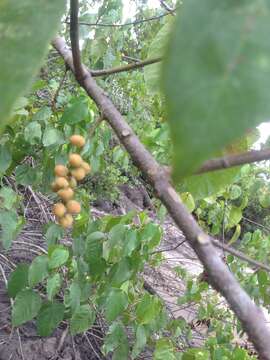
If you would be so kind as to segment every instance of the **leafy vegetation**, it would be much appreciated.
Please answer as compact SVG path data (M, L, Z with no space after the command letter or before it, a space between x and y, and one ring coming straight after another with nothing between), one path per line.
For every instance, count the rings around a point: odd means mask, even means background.
M162 296L147 290L143 274L145 267L159 268L166 260L166 255L160 248L164 233L162 222L168 216L164 204L154 198L156 193L131 160L127 151L106 121L107 114L100 113L95 101L86 94L60 56L49 44L58 29L65 39L69 39L70 15L64 1L55 1L13 0L0 4L0 28L4 29L0 65L0 106L2 135L0 141L0 209L1 243L5 250L9 249L27 221L18 188L25 186L43 194L51 200L55 222L49 222L43 230L47 248L30 263L20 263L9 276L7 288L12 304L12 326L17 327L31 320L35 320L38 336L50 336L62 321L66 321L72 335L83 333L95 325L98 315L107 323L107 331L101 352L117 360L138 359L147 348L154 360L255 359L257 355L249 349L240 321L212 286L207 273L195 274L183 266L177 265L173 270L175 278L185 286L185 294L177 298L177 304L196 308L196 320L207 325L203 343L192 345L194 324L184 317L172 317ZM224 166L215 171L199 174L200 166L211 158L234 155L250 150L259 137L255 127L269 116L268 85L269 81L269 5L267 1L223 1L205 0L201 6L194 0L168 4L174 10L153 9L144 1L137 1L132 19L123 19L123 0L109 0L90 2L81 0L79 11L81 59L96 77L101 69L113 69L127 63L162 57L165 61L97 78L98 83L136 133L142 143L162 166L173 165L177 192L182 201L204 231L227 245L264 264L269 264L269 219L270 197L268 161L257 164L242 164L235 167ZM269 274L265 267L244 262L236 256L223 250L222 255L227 266L254 302L268 311L270 303ZM109 200L116 204L122 184L146 185L155 215L145 209L135 209L121 215L109 214L96 219L90 208L97 199Z

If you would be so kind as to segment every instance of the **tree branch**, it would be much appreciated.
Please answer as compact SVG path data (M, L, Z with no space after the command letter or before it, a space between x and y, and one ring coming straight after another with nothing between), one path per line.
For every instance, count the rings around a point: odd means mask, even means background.
M228 253L229 253L242 260L252 265L265 270L268 272L270 272L270 266L268 266L268 265L255 260L246 255L240 251L237 250L233 248L228 245L224 244L219 241L215 239L212 239L213 244L214 246L223 250Z
M147 59L142 61L138 61L134 63L129 64L116 67L110 69L92 70L90 70L92 76L95 77L101 76L105 76L117 73L134 70L149 65L163 61L161 57L157 57L159 58Z
M96 27L116 27L116 28L120 27L131 26L135 26L146 22L158 20L166 16L170 15L169 11L168 13L167 11L166 13L159 15L147 18L146 19L136 20L132 22L125 23L119 24L107 23L93 23L83 22L79 22L79 25L82 25ZM65 21L65 23L70 24L70 22L69 21Z
M75 75L78 81L83 79L84 75L84 70L81 63L80 53L79 40L78 19L79 4L79 0L70 0L70 36L72 47L72 54L73 58Z
M251 163L258 162L270 159L270 149L265 149L261 150L254 150L238 154L229 155L219 158L215 158L207 161L199 168L195 174L202 174L208 172L230 168ZM171 167L165 166L166 173L170 176L172 171Z
M103 91L96 83L91 75L84 66L85 77L78 81L99 108L105 119L113 129L121 142L129 153L135 165L143 172L154 189L157 196L165 206L177 225L182 231L204 266L212 286L224 296L231 308L235 313L241 322L244 329L253 343L259 354L261 359L270 360L270 331L266 324L266 320L262 312L254 303L247 294L241 287L220 257L214 246L213 241L208 235L204 233L195 220L182 203L178 194L169 181L166 173L163 167L159 165L156 161L143 145L117 109ZM63 58L73 72L75 72L72 55L63 38L58 37L53 40L53 45Z

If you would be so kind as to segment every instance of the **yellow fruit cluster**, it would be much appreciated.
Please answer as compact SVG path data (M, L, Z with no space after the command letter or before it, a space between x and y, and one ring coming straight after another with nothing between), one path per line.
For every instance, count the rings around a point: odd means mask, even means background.
M80 213L81 209L81 206L79 202L73 199L74 197L74 192L77 185L77 181L80 181L84 179L86 175L90 173L91 169L90 165L82 159L82 157L77 153L70 153L69 158L68 164L67 166L59 164L55 166L54 172L56 177L52 185L52 190L58 194L62 201L54 204L53 208L53 212L56 217L58 222L63 228L67 228L71 227L73 223L73 219L72 215L76 215ZM83 136L79 135L73 135L69 138L72 145L80 149L85 145L85 140Z

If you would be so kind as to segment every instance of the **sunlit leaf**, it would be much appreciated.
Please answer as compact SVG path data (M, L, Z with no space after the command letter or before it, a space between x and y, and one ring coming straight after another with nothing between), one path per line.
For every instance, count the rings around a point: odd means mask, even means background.
M174 144L174 174L177 179L190 174L196 170L204 160L208 159L227 145L244 134L246 130L258 124L268 118L270 113L270 105L268 91L270 76L269 44L268 37L270 25L269 1L244 1L236 2L229 0L221 2L210 0L205 0L203 6L199 6L196 0L185 1L176 19L163 68L163 83L167 100L168 118L170 124L172 140Z

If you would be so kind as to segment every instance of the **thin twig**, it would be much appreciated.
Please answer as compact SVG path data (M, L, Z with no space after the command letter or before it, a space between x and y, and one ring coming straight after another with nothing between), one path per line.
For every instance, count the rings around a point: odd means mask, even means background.
M33 198L42 212L47 223L48 221L49 223L49 220L46 212L44 208L42 203L41 202L38 197L33 190L31 186L28 186L28 188L30 192L33 197Z
M229 168L250 163L262 161L270 159L270 149L265 149L261 150L254 150L238 154L231 155L227 155L223 157L210 160L205 162L202 166L198 171L199 174L206 172L223 169Z
M69 331L69 327L67 326L63 332L60 338L56 351L56 356L60 354L62 350L64 344Z
M20 350L21 354L22 360L26 360L25 359L22 346L21 338L19 328L16 329L18 330L16 330L18 338Z
M238 154L228 155L219 158L215 158L207 161L197 170L195 174L200 174L213 171L221 170L233 167L261 161L270 160L270 149L265 149L261 150L254 150ZM165 170L168 175L171 175L172 168L168 166L164 166Z
M104 23L96 23L80 22L77 24L81 25L95 27L117 27L134 26L139 25L139 24L151 21L159 20L160 18L168 16L169 14L167 11L166 13L159 15L147 18L146 19L136 20L132 22L122 23L123 24ZM70 24L70 22L69 21L65 21L65 23Z
M212 242L214 246L223 250L228 253L229 253L246 262L257 267L265 270L269 272L270 272L270 266L269 266L266 264L260 262L249 257L243 253L225 244L223 244L219 241L215 239L212 239Z
M84 333L84 336L91 348L98 359L102 359L101 358L97 352L96 351L94 347L91 343L91 342L88 337L86 333Z
M89 138L91 139L94 135L96 130L101 123L104 119L102 115L96 120L96 121L90 129L89 132Z
M175 246L167 249L162 249L151 252L150 255L157 254L155 253L160 253L170 251L176 250L178 248L187 241L186 240L185 238L184 240L179 243Z
M253 224L264 229L269 232L270 232L270 228L266 226L254 221L243 216L242 218L243 220Z
M90 70L91 74L93 77L106 76L113 74L134 70L153 64L163 61L162 60L161 56L156 58L148 59L141 61L137 61L137 62L108 69L94 70Z

